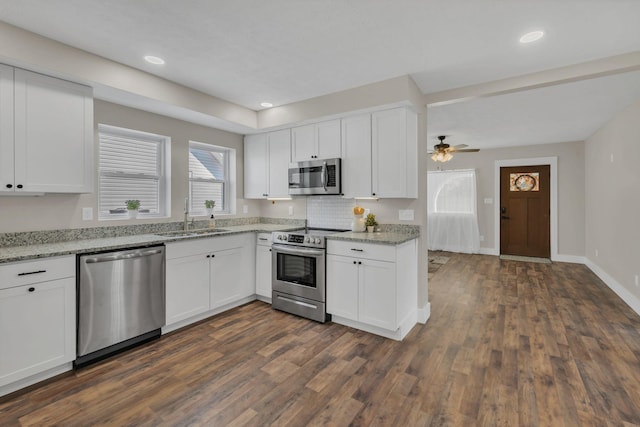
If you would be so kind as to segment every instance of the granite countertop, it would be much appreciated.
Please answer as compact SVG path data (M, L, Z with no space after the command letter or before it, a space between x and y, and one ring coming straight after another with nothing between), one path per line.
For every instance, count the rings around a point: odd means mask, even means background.
M5 263L47 257L89 253L101 251L140 247L172 242L232 235L241 233L254 232L290 231L300 229L299 225L263 223L250 224L220 227L226 231L219 231L214 233L183 236L173 235L169 233L149 234L136 234L125 236L87 239L29 245L0 247L0 264ZM349 232L342 232L327 236L327 239L391 245L397 245L418 237L419 233L385 232L363 233Z
M380 232L375 232L371 233L365 232L344 232L342 233L338 233L327 236L327 239L333 240L350 241L390 245L397 245L414 239L419 237L419 233Z
M100 251L121 249L133 247L146 246L190 239L196 239L230 235L251 232L261 232L288 231L300 229L300 226L277 224L258 223L254 224L221 227L224 231L206 234L183 236L177 236L157 234L143 234L115 237L88 239L70 241L19 246L0 247L0 263L3 263L56 256L88 253Z

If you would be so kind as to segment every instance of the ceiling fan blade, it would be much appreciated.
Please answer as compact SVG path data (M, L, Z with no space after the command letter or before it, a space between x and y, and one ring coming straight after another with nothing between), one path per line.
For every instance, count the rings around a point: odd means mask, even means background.
M469 146L466 144L459 144L454 146L451 148L457 149L455 150L461 149Z
M481 150L479 149L463 149L457 150L459 149L454 149L449 151L458 153L471 152L478 152Z

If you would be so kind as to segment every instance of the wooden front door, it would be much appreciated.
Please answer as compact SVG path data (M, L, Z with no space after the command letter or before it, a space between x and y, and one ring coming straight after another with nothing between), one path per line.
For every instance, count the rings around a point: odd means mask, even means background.
M539 166L507 167L500 167L500 254L550 258L550 165L541 165Z

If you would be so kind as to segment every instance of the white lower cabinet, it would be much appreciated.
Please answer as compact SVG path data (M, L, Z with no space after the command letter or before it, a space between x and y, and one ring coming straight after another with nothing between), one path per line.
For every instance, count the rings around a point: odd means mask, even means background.
M166 260L166 324L169 325L208 311L210 306L210 291L209 260L201 254Z
M11 392L71 368L70 362L76 358L76 307L75 256L69 256L35 261L12 263L0 266L0 342L2 346L0 353L0 396ZM63 369L48 375L44 374L61 366Z
M402 339L417 322L417 268L416 239L396 246L328 240L327 249L327 312L331 314L333 321L395 339Z
M256 293L259 299L270 302L272 297L272 263L271 240L271 233L259 233L257 238L256 253L256 276L255 280L256 284Z
M255 235L250 233L216 237L170 243L166 243L166 323L165 332L181 327L242 303L255 294L255 277L253 273L255 264Z

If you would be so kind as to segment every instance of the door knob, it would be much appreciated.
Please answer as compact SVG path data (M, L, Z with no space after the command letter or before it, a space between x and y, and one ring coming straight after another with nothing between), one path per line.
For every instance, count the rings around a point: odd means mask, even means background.
M502 219L506 219L504 220L509 219L510 219L510 217L502 215L501 218Z

